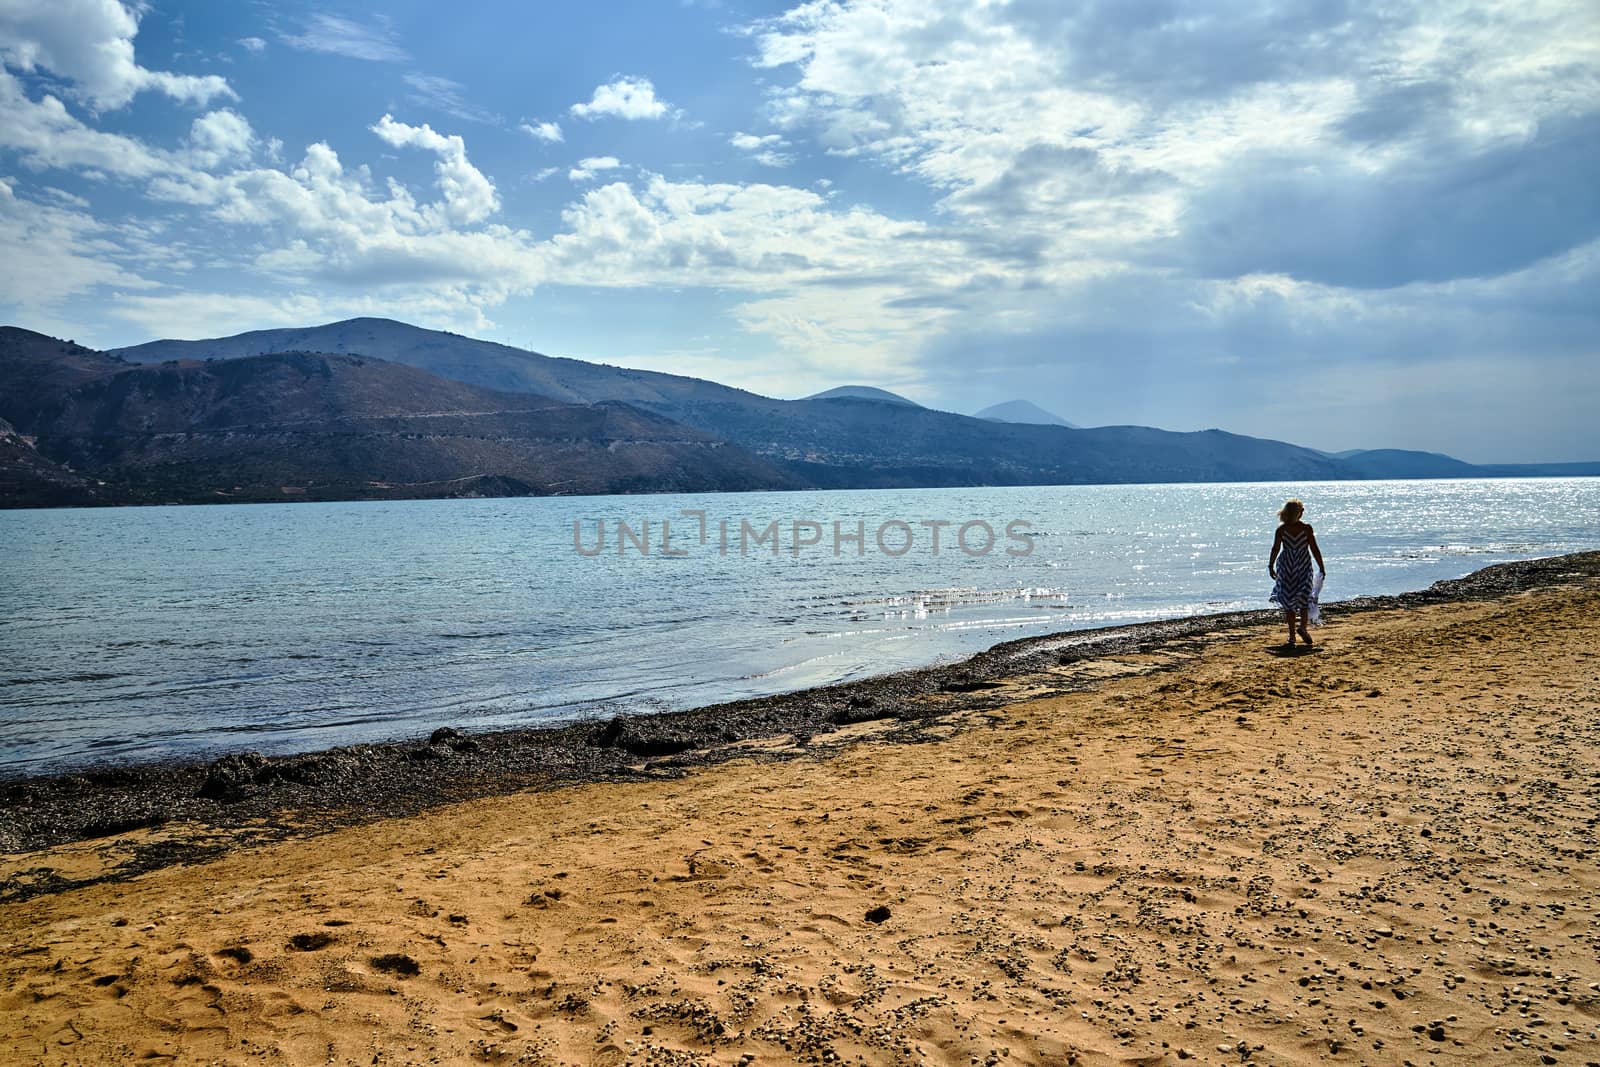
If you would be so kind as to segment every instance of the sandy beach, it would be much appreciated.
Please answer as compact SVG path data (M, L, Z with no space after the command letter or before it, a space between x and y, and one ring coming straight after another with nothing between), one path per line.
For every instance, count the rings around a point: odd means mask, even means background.
M467 800L413 815L222 851L218 857L0 904L0 1061L7 1063L582 1064L917 1063L956 1064L1600 1064L1600 581L1591 576L1563 588L1333 615L1314 652L1283 656L1276 624L1192 634L1180 648L1130 649L1059 667L1082 685L1059 692L1032 675L986 682L981 705L931 692L955 709L900 737L893 720L864 721L816 736L743 740L735 759L669 774L641 760L636 778ZM150 843L215 832L174 824L0 857L0 878L86 878Z

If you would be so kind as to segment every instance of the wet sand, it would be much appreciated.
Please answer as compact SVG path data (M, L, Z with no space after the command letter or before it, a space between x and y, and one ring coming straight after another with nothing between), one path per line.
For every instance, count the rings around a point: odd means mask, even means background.
M704 767L632 754L627 778L480 798L395 818L234 848L249 824L172 823L0 857L0 880L49 889L0 904L0 1061L24 1063L841 1063L1600 1063L1600 582L1588 568L1557 588L1348 611L1317 632L1316 652L1284 656L1278 626L1247 622L1072 657L1068 644L972 664L970 677L915 693L919 715L837 722L829 732L736 740ZM184 862L95 885L134 853L171 847ZM212 841L217 859L191 862L195 841Z

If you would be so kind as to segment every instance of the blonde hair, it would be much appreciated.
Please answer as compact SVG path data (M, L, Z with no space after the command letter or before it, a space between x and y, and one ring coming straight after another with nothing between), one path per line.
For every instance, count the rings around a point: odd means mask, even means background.
M1300 500L1292 498L1287 501L1279 512L1278 517L1281 523L1287 523L1297 521L1301 518L1304 512L1304 505Z

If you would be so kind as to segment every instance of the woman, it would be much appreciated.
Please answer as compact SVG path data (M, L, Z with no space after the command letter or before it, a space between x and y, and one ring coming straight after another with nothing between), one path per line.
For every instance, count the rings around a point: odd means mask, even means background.
M1311 564L1313 556L1319 572L1325 577L1325 566L1311 526L1301 520L1305 506L1297 499L1289 499L1278 513L1279 523L1269 559L1269 575L1276 580L1269 601L1279 604L1285 612L1289 633L1287 647L1293 648L1297 632L1308 647L1313 644L1306 627L1312 592Z

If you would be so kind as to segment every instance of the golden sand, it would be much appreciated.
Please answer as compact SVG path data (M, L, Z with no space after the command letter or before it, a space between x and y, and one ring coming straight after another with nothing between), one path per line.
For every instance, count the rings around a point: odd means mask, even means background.
M0 1059L7 1063L581 1064L896 1063L976 1064L1163 1063L1579 1064L1600 1062L1600 703L1600 587L1353 616L1323 628L1315 655L1275 657L1276 626L1215 638L1183 669L1105 679L1089 692L1032 700L951 722L942 741L883 744L870 723L819 739L829 746L779 763L751 757L672 780L588 786L479 801L0 907ZM0 876L31 868L88 869L124 844L100 841L3 859Z

